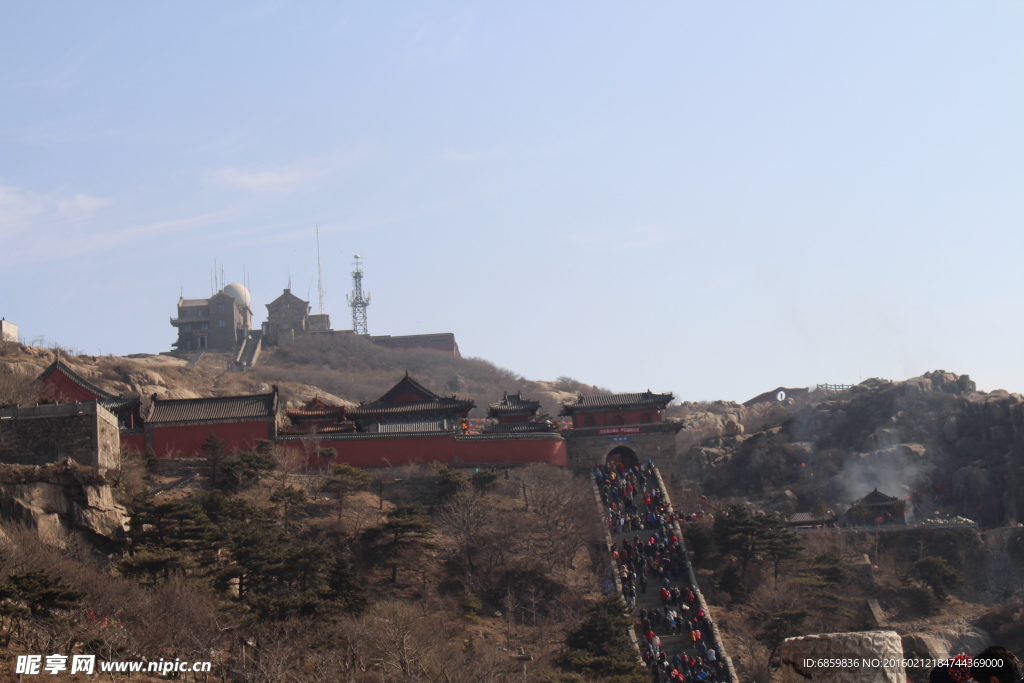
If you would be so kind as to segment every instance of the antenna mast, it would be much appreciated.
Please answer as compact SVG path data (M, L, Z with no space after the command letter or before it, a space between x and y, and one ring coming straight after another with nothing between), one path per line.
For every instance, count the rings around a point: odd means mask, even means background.
M353 284L353 291L347 298L352 311L352 323L354 333L368 336L366 309L370 303L371 297L370 293L364 293L362 289L362 283L363 273L361 269L360 258L358 254L353 257L356 259L354 263L356 269L352 272Z
M319 314L324 314L324 303L325 295L323 283L320 253L319 230L318 231L318 224L316 228L317 252L318 284Z

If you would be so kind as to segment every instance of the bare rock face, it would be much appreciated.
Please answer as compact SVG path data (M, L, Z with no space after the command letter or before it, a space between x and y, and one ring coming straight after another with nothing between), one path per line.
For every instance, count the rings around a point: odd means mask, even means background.
M80 466L70 461L57 464L38 466L3 465L0 469L0 517L36 530L41 541L58 545L68 532L78 533L91 542L108 547L123 543L128 522L127 510L114 501L111 490L102 476L95 469Z
M924 633L912 633L902 636L903 651L906 657L933 659L947 659L950 655L948 641L936 635Z
M994 642L992 636L980 628L969 626L951 630L941 635L948 644L951 655L962 654L968 654L975 655Z
M733 419L726 421L724 427L724 432L725 436L738 436L744 434L744 425Z
M864 632L823 634L786 639L780 647L782 665L775 680L779 683L807 683L811 682L846 683L906 683L905 670L901 667L886 667L882 665L886 659L900 660L903 656L901 637L894 631L868 631Z

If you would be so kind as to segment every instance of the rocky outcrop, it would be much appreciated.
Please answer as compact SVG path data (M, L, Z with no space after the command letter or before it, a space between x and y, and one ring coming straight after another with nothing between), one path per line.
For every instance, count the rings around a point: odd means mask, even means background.
M0 465L0 516L6 521L18 523L36 530L41 540L53 544L62 544L68 533L76 533L105 550L115 547L124 541L128 520L127 510L114 501L111 489L102 475L96 469L79 466L69 459L61 463L39 466Z
M988 527L1016 524L1024 515L1017 500L1024 476L1024 397L1001 390L982 393L968 376L938 370L904 381L871 379L844 391L813 392L797 405L772 404L769 412L756 413L724 405L692 405L677 442L682 446L680 475L701 485L709 495L769 497L787 488L797 494L801 511L820 501L832 506L847 505L873 489L911 501L911 512L919 518L960 515Z

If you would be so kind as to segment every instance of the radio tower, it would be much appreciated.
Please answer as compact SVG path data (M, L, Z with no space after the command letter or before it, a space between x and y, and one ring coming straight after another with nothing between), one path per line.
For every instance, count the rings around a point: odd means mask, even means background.
M354 333L368 336L366 309L370 303L371 297L370 293L363 294L362 285L362 273L359 255L355 255L355 269L352 273L353 283L353 290L351 294L347 296L349 304L352 309L352 323Z
M325 295L322 276L319 235L318 224L316 230L317 251L318 283L318 303L319 307L318 314L324 314L324 301Z

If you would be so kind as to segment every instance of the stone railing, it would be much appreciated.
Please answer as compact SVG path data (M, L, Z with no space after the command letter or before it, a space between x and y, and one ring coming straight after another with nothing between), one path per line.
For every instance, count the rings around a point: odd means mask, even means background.
M720 658L724 663L729 683L739 683L739 678L737 674L731 657L725 652L724 643L711 611L700 589L683 540L683 554L687 576L692 586L699 607L703 609L711 626L713 641L719 649L718 654ZM663 501L671 507L671 497L658 469L654 467L654 474L663 495ZM672 522L672 529L682 542L683 534L678 521Z
M591 483L605 539L605 548L608 560L609 570L617 596L623 596L623 588L617 567L612 555L614 544L610 531L604 519L604 505L595 479L591 474ZM629 637L636 651L637 658L641 665L644 665L639 644L634 628L631 624L627 629Z

